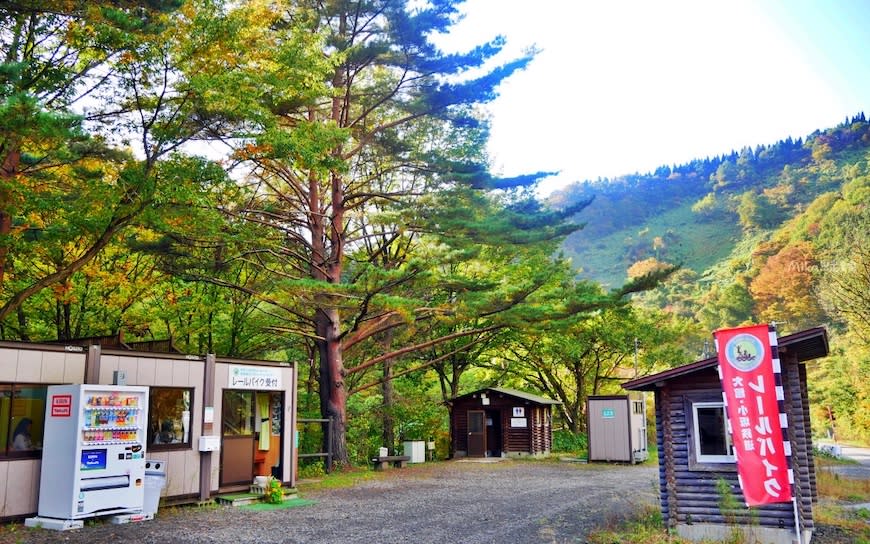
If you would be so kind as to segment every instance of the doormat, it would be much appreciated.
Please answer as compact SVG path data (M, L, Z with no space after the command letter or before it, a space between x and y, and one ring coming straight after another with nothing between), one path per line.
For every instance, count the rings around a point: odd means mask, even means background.
M316 503L316 501L297 498L295 499L288 499L276 504L262 502L254 503L241 506L238 508L256 511L267 511L284 509L311 505Z

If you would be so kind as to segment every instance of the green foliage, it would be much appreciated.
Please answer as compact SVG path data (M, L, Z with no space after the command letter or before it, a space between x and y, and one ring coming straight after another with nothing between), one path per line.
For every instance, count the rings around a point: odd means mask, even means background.
M580 431L586 395L611 391L628 374L651 372L693 358L711 329L789 314L790 327L829 323L836 354L818 368L812 395L833 411L840 435L868 440L866 249L867 202L870 197L870 126L863 116L810 136L635 175L577 185L544 203L533 197L535 184L547 171L500 179L489 171L486 148L489 126L479 111L504 79L529 64L532 53L488 69L506 45L500 37L463 53L443 54L429 40L455 23L459 3L451 0L408 10L406 4L255 2L153 0L142 2L67 2L3 7L0 103L0 210L0 300L0 339L49 340L125 333L126 340L168 337L184 352L310 362L299 405L309 417L344 402L319 384L345 384L347 415L347 457L362 465L381 446L397 448L404 438L435 439L442 457L449 449L445 401L462 391L504 382L561 399L564 424ZM204 138L231 147L222 163L191 155L185 143ZM302 451L321 450L323 430L311 424L300 435ZM582 446L580 435L558 437L572 450ZM84 92L93 97L90 110L78 111ZM801 259L800 275L782 271ZM336 362L336 376L317 374ZM376 388L393 373L392 388ZM573 265L557 253L562 242Z
M718 497L718 505L721 513L729 525L736 525L738 516L743 508L735 496L731 488L731 484L723 478L719 478L716 482L716 490Z
M585 456L588 446L587 435L584 433L575 433L565 429L560 429L553 432L553 451L558 453L561 452L567 452L579 456Z
M702 304L697 313L697 318L706 330L712 331L725 327L732 327L750 323L754 318L754 301L747 286L738 281L725 286L713 285L702 300Z
M299 479L314 479L323 477L326 474L324 462L318 459L319 460L304 462L300 461L299 472Z
M268 480L264 495L265 502L271 504L279 504L283 502L284 498L282 485L280 480L271 476Z
M808 368L810 394L812 399L814 433L820 436L866 443L870 442L870 416L867 411L870 407L870 353L866 348L841 337L840 341L843 345L826 358L818 360L816 365Z
M353 395L348 400L347 414L348 420L347 439L349 460L352 464L362 466L368 465L372 456L376 454L379 448L383 446L391 447L382 443L381 428L379 420L371 416L378 412L382 399L376 395L365 398L359 395Z
M740 196L737 211L740 222L744 229L763 228L773 228L781 222L784 216L781 211L767 196L757 194L751 190L745 192Z
M699 215L704 221L711 221L717 219L722 219L723 214L728 213L726 203L722 202L715 192L710 192L691 206L692 212Z

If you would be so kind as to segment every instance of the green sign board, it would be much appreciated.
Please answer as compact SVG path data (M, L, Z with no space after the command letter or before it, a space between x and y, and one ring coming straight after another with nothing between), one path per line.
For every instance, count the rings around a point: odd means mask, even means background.
M602 417L605 418L613 418L615 417L615 413L614 409L610 408L603 408L602 411Z

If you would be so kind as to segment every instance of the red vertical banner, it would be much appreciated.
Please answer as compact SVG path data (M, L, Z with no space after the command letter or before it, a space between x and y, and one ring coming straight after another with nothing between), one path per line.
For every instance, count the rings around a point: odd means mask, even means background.
M766 325L717 330L714 334L717 346L720 378L741 487L747 505L751 506L792 501L789 461L791 445L783 440L783 427L787 426L785 415L781 415L779 401L783 400L778 355L774 357L775 333Z

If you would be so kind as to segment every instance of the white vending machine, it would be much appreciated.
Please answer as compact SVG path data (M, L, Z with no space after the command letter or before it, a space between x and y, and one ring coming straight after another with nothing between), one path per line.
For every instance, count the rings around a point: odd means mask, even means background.
M48 386L38 512L38 517L27 520L28 524L58 529L79 527L83 525L79 520L90 517L126 513L134 514L142 512L144 500L145 455L148 409L148 386L94 385ZM49 520L58 520L56 525Z

